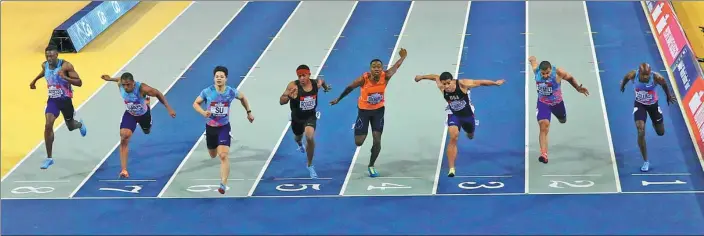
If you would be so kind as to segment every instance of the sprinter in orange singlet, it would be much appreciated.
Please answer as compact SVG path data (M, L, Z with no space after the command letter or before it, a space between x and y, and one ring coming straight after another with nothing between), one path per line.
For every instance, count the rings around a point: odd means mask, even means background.
M400 58L392 67L385 71L383 69L383 63L378 59L372 60L370 64L370 72L366 72L353 81L342 93L339 97L330 102L331 106L337 104L339 101L358 87L361 87L360 96L358 100L358 116L354 127L355 131L355 144L359 147L363 144L367 136L370 123L373 135L373 145L371 149L371 157L368 165L368 169L370 177L380 176L374 167L374 164L381 150L381 135L383 131L384 119L384 112L385 90L391 78L396 72L403 62L407 55L406 49L401 48L399 53Z

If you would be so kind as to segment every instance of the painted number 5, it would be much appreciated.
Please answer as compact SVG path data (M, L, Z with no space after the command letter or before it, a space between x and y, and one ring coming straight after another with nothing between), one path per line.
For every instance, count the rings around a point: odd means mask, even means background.
M297 184L301 187L295 188L289 188L297 185L293 184L281 184L276 187L276 190L281 191L289 192L298 191L302 191L308 189L309 185L312 189L316 190L320 190L320 185L322 184Z
M491 189L495 189L504 187L504 183L500 182L495 182L491 181L493 182L489 182L486 184L479 184L476 182L463 182L459 184L458 185L459 188L470 190L484 188Z

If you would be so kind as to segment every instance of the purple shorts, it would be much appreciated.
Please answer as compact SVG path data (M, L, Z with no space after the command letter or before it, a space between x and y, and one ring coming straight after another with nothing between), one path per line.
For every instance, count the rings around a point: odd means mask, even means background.
M48 98L45 110L45 114L53 114L57 118L60 112L66 121L73 120L75 111L72 102L72 98Z
M145 134L149 133L150 129L152 126L152 121L150 109L148 109L146 113L140 116L135 116L126 111L123 113L122 120L120 124L120 129L128 129L134 132L138 123Z
M466 117L457 116L453 114L448 114L448 118L447 123L448 126L457 126L460 130L464 129L466 133L474 133L475 129L475 120L474 116Z
M551 115L553 115L560 120L566 120L566 110L565 105L563 100L559 103L554 105L549 105L539 101L538 100L536 110L537 116L536 114L537 118L538 121L542 120L546 120L550 121L551 119Z
M229 123L219 127L217 127L206 125L206 140L207 148L211 150L216 148L221 145L229 147L231 142L231 134L230 136L231 127Z

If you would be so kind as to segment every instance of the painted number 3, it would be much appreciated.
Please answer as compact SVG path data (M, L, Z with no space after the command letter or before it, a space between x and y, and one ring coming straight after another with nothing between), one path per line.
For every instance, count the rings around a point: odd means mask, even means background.
M459 184L458 185L459 188L470 190L484 188L491 189L495 189L504 187L504 183L500 182L495 182L491 181L493 182L489 182L486 184L479 184L476 182L463 182Z
M26 194L30 193L43 194L53 192L55 189L52 187L18 187L11 190L11 193L16 194Z

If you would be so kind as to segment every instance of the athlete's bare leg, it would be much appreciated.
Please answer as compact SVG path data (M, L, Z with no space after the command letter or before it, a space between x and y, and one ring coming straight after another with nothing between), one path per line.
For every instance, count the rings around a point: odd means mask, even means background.
M130 129L122 128L124 129L120 129L120 138L121 136L120 145L120 156L121 170L120 177L129 178L129 174L127 170L128 158L129 145L129 141L133 133Z
M313 165L313 161L315 149L315 142L314 140L315 130L314 128L310 126L306 126L305 129L304 133L306 137L306 149L308 165L309 167ZM300 138L298 141L300 142Z
M49 113L48 112L45 116L46 120L45 124L44 135L47 157L50 158L52 157L53 148L54 134L53 128L56 118L53 114Z
M455 175L455 163L457 155L458 150L457 149L457 143L459 136L459 129L458 127L453 125L454 126L448 126L448 131L449 139L447 145L447 154L449 170L448 177L454 177Z
M221 163L220 170L221 183L226 186L230 172L229 151L229 147L225 145L219 145L216 150L217 151L217 155L220 159ZM224 193L224 190L220 193Z
M540 130L539 136L539 140L541 155L539 159L540 161L544 163L548 163L548 136L550 124L550 120L544 119L538 121Z
M382 132L374 131L372 132L373 140L373 144L371 150L371 154L370 161L368 167L374 167L374 165L379 155L381 148L381 140Z

